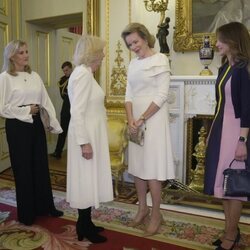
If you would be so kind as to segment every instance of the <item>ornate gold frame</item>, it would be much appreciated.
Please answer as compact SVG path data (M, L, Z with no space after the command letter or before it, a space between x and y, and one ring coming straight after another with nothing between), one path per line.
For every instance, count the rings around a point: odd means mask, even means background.
M174 36L174 50L177 52L189 51L193 51L197 50L201 47L204 35L208 35L210 36L211 44L213 47L215 44L215 39L216 41L215 33L193 33L192 28L192 7L193 1L191 0L176 0L176 20Z
M93 35L99 35L99 21L100 13L99 8L100 5L99 0L87 0L87 33Z

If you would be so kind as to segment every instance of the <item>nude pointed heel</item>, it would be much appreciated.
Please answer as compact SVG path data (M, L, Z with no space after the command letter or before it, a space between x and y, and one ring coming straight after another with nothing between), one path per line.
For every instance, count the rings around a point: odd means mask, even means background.
M135 227L140 225L144 223L147 219L148 218L150 213L150 209L148 209L148 210L144 216L138 221L133 220L126 225L129 227Z
M161 215L156 227L155 230L151 231L151 230L146 229L143 234L143 237L147 237L152 236L159 233L161 226L162 224L163 226L166 222L164 220L162 215Z

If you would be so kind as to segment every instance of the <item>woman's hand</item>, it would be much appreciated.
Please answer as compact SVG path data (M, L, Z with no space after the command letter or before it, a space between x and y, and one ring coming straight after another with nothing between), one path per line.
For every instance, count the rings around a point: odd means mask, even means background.
M82 154L82 158L83 157L88 160L93 158L93 152L92 147L90 143L86 144L81 145Z
M137 132L138 126L136 125L136 121L133 119L129 120L128 123L129 133L133 134Z
M143 125L145 121L141 119L138 119L135 123L135 124L137 127L137 128Z
M36 115L39 111L39 106L35 104L31 104L30 107L30 114L32 115Z
M239 141L237 145L237 147L235 153L235 159L239 161L243 161L247 159L247 147L245 142L241 142Z

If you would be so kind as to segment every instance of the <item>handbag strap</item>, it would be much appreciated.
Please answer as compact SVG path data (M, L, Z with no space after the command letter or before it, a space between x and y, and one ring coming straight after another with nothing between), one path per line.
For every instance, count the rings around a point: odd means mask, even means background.
M249 169L248 168L247 160L244 160L245 164L245 169ZM234 158L229 165L230 170L231 169L231 165L232 165L234 161L236 161Z

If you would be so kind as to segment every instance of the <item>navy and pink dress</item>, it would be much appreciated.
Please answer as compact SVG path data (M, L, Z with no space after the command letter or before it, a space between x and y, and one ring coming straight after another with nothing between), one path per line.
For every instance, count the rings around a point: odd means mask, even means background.
M250 80L246 65L239 64L232 66L226 64L220 69L216 84L216 96L217 104L214 119L210 131L206 153L206 162L204 182L204 194L213 195L218 198L229 199L234 199L246 201L248 197L234 197L224 196L223 187L223 171L228 168L231 162L234 158L240 134L240 127L250 127ZM244 162L234 161L232 168L244 168L245 164ZM247 144L248 157L247 161L249 166L250 147Z

